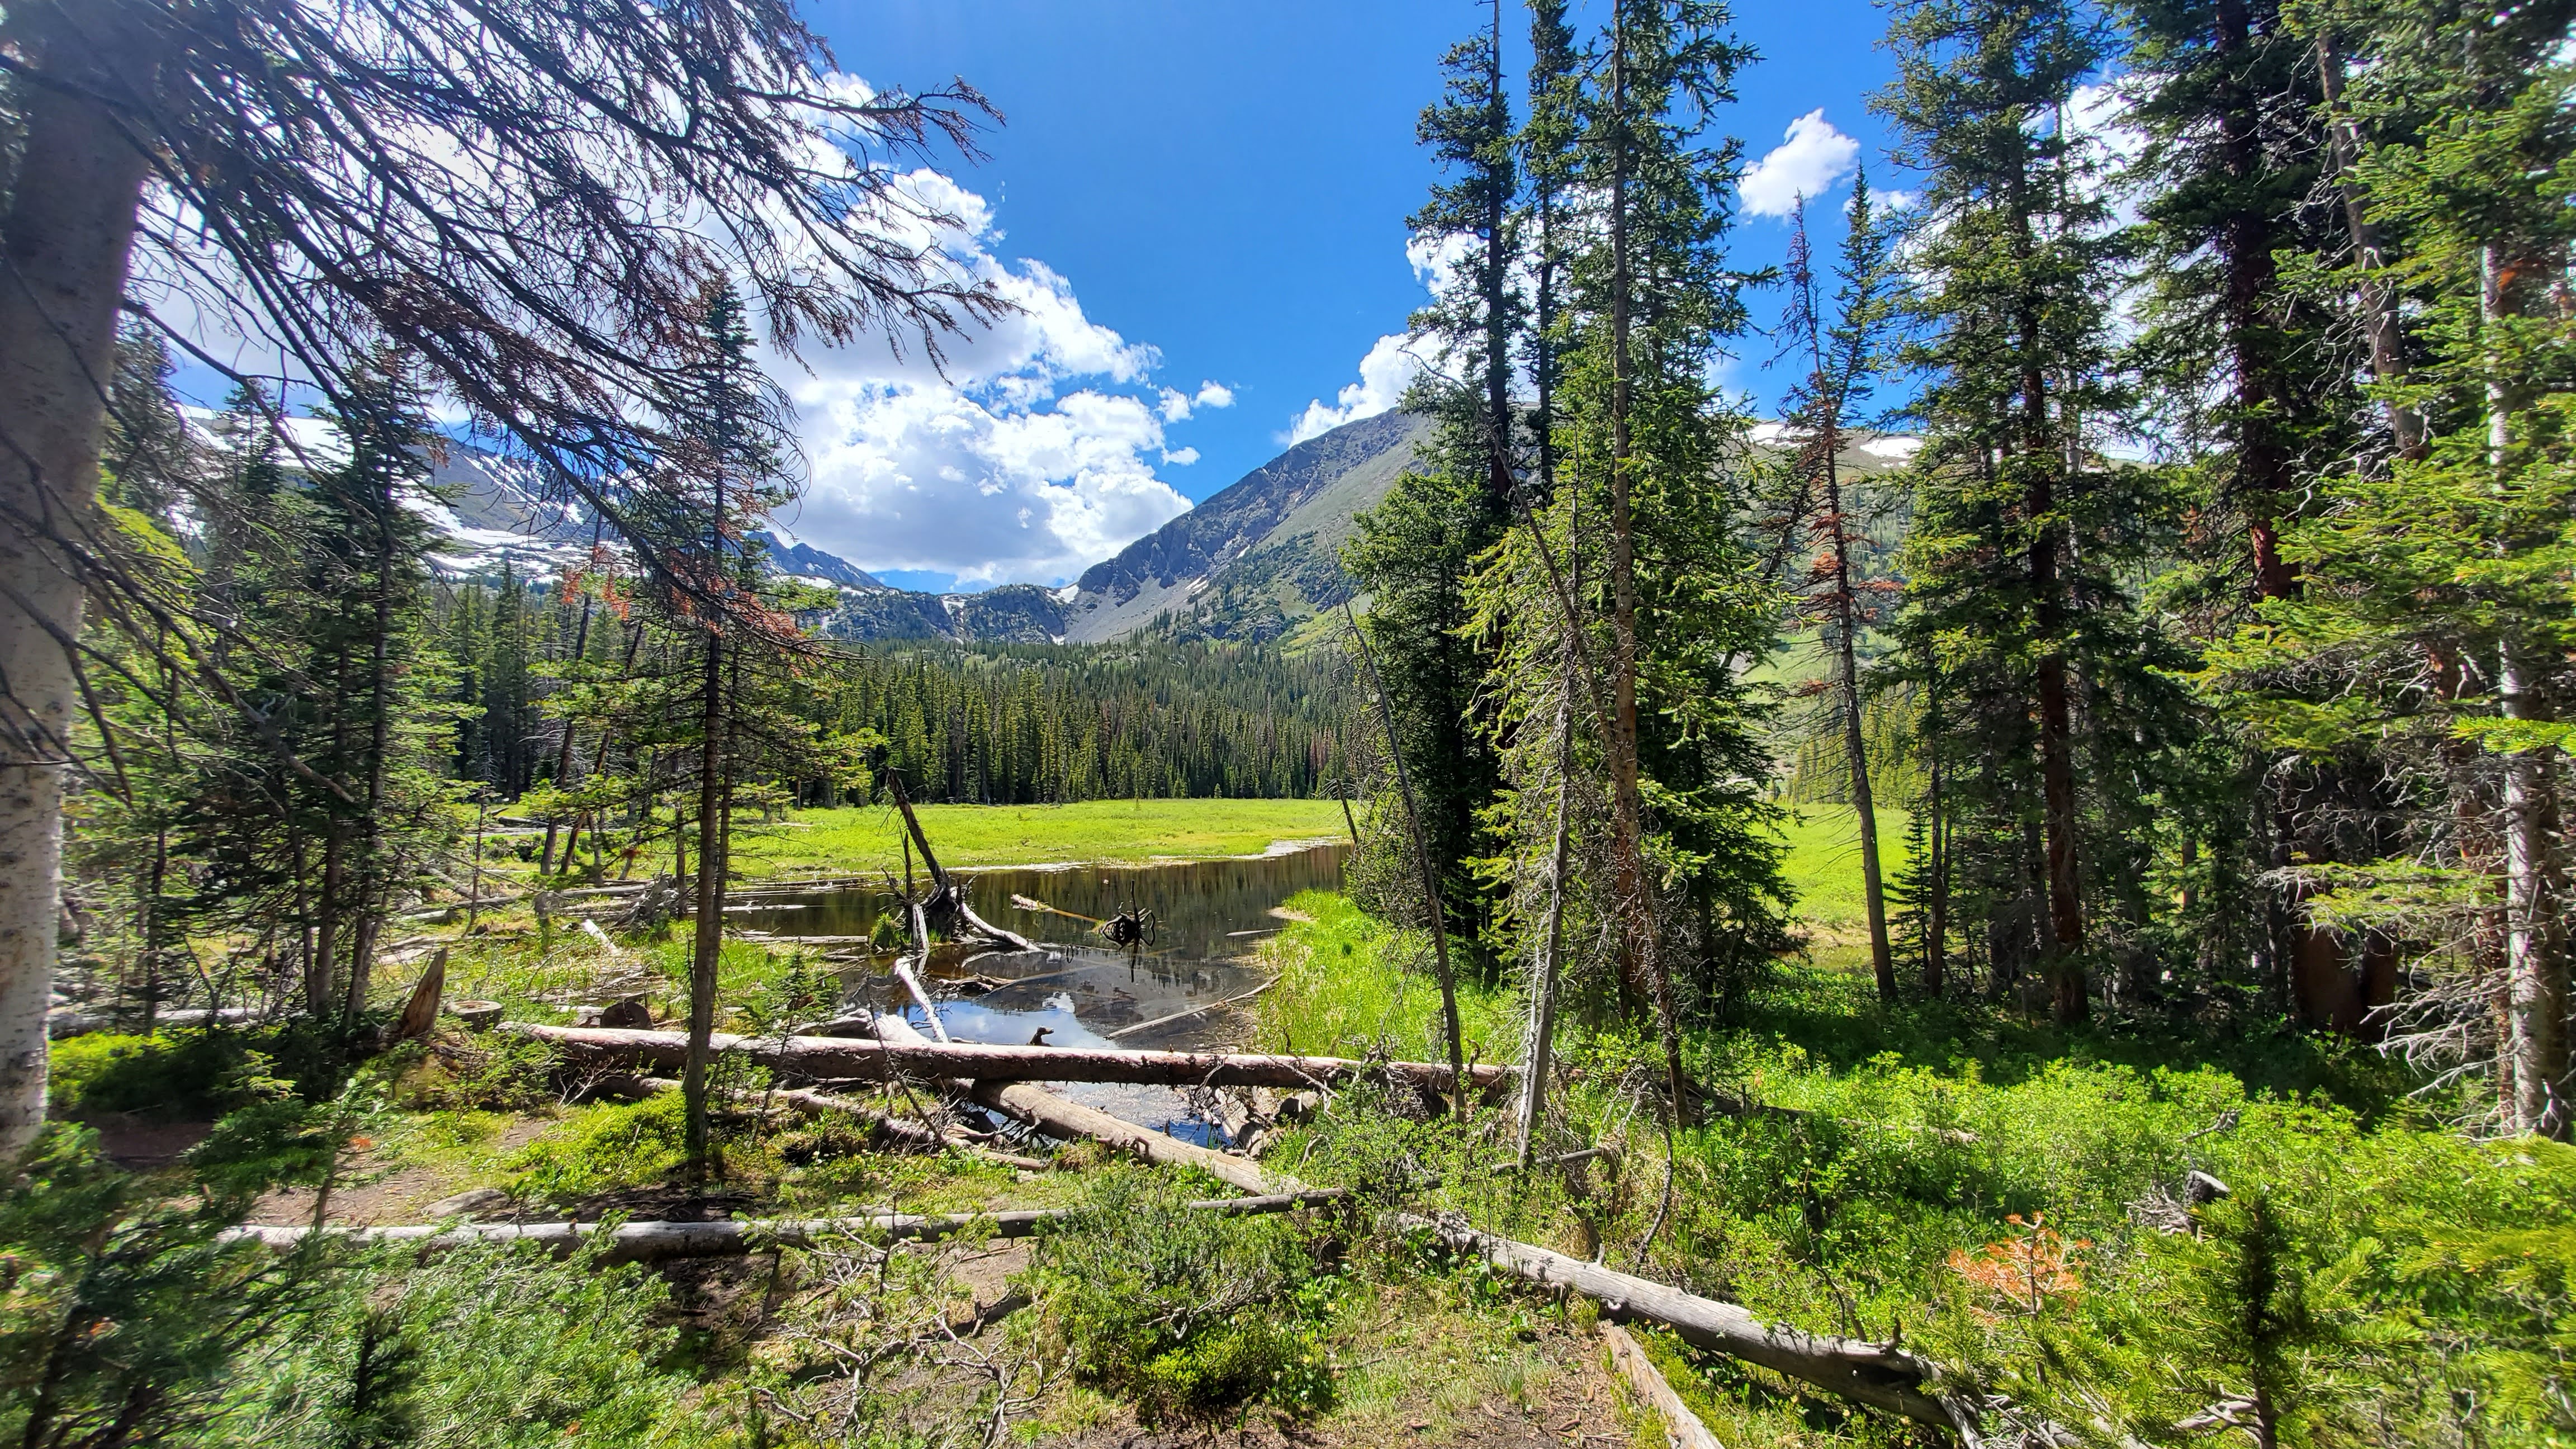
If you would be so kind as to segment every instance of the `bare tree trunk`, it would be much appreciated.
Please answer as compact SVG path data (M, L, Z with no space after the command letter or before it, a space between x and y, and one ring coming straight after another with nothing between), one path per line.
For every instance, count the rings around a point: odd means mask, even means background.
M1456 1002L1455 984L1447 949L1445 920L1436 865L1430 854L1396 732L1390 702L1379 678L1365 638L1345 602L1343 609L1378 706L1419 865L1433 945L1437 985L1441 993L1444 1029L1453 1081L1464 1081L1462 1030ZM1462 1092L1455 1097L1456 1113L1463 1119L1467 1112L1467 1096Z
M2041 342L2038 316L2025 304L2017 320L2017 344L2022 355L2020 460L2025 473L2024 515L2033 529L2027 557L2037 646L2036 683L2043 804L2046 915L2053 1018L2061 1025L2080 1021L2088 1014L2089 994L2083 958L2084 926L2077 849L2078 820L2072 753L2072 726L2056 531L2045 524L2054 507L2052 474L2059 452L2050 445L2046 378L2039 360ZM2016 243L2027 259L2030 245L2026 220Z
M394 546L389 510L403 505L388 495L369 499L377 513L377 554L370 665L370 720L367 792L360 874L359 909L344 1016L353 1022L364 1012L370 987L374 951L384 911L390 908L388 874L383 867L383 811L390 739L391 685L389 662L392 623Z
M2545 746L2509 753L2505 762L2507 1028L2503 1048L2508 1126L2515 1132L2565 1137L2570 1119L2559 1092L2566 1070L2564 1039L2564 996L2551 924L2549 826L2555 814L2551 762ZM2509 629L2500 650L2499 695L2507 719L2538 720L2545 713L2531 686L2525 651ZM2511 442L2510 398L2500 358L2491 362L2487 386L2489 460L2501 483ZM2481 320L2490 330L2501 327L2505 311L2505 268L2492 245L2481 252Z
M688 1048L682 1076L685 1111L684 1144L692 1179L704 1181L709 1164L707 1091L722 939L726 865L719 842L723 804L725 707L722 639L711 625L705 639L699 780L698 865L688 1019Z
M2344 62L2336 50L2331 32L2320 31L2314 40L2321 93L2327 113L2329 146L2337 177L2337 185L2357 263L2357 296L2375 380L2385 388L2402 381L2404 374L2403 340L2394 301L2378 274L2383 262L2376 226L2368 214L2366 199L2352 178L2360 155L2359 137L2351 119L2340 113ZM2382 401L2399 457L2411 459L2423 458L2429 445L2422 418L2392 394Z
M578 721L568 714L564 720L552 782L558 792L566 787L574 754L574 743ZM552 864L557 834L556 822L550 814L540 852L538 873L541 877L554 869L569 869L574 859L574 841L566 840L561 867ZM585 658L594 600L585 590L574 646L568 659L577 667ZM596 551L599 544L599 531L595 525L592 548Z
M1564 892L1569 840L1567 811L1571 777L1571 699L1560 701L1558 727L1558 775L1552 852L1547 881L1548 898L1532 973L1529 1036L1516 1124L1515 1161L1525 1168L1529 1164L1533 1142L1542 1114L1551 1069L1562 943Z
M14 1162L41 1129L46 1108L47 1030L61 885L61 803L76 686L68 645L80 630L81 587L46 535L85 528L94 503L119 300L148 158L122 136L113 110L93 96L146 93L156 65L151 45L126 30L120 6L78 5L79 27L114 43L86 46L61 8L40 2L10 6L1 34L19 64L51 79L12 87L20 121L18 166L0 236L7 273L0 281L0 682L0 908L0 1163Z
M1898 991L1887 921L1873 795L1868 769L1856 656L1856 636L1860 623L1858 603L1851 581L1849 530L1844 520L1838 469L1839 416L1829 415L1826 420L1823 469L1833 552L1837 662L1851 794L1860 833L1860 858L1873 964L1881 1000L1893 1004ZM1830 414L1839 414L1841 404L1838 398L1830 405Z
M336 967L339 953L341 900L346 881L344 823L335 817L327 819L322 880L315 908L318 923L314 951L306 963L305 984L308 1011L319 1021L334 1009Z

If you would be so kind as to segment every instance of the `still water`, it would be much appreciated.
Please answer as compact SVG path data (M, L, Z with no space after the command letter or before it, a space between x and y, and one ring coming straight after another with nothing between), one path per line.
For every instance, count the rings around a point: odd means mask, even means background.
M1259 943L1285 923L1271 911L1301 890L1339 890L1348 844L1335 843L1261 857L1126 867L1079 866L954 872L977 914L1044 944L1040 953L1000 953L945 946L933 952L926 974L944 1025L956 1040L1002 1044L1044 1043L1055 1046L1190 1049L1235 1045L1243 1038L1243 1014L1215 1007L1259 988L1269 977L1251 958ZM896 899L881 888L862 888L763 898L765 909L734 912L731 922L780 936L865 937ZM1176 1089L1117 1084L1056 1084L1062 1094L1135 1123L1204 1144L1223 1137ZM878 958L845 972L846 1004L902 1013L926 1032L926 1020ZM1130 909L1154 913L1153 936L1141 951L1119 950L1095 930L1093 922Z

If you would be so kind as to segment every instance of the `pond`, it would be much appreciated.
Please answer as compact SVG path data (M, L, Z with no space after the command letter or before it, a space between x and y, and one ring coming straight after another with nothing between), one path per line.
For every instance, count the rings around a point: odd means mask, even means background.
M1250 958L1260 942L1286 924L1273 910L1303 890L1338 890L1349 845L1333 842L1256 857L1132 866L1027 867L953 872L978 915L1045 944L1043 953L1003 953L950 946L933 950L925 976L948 1032L959 1041L1020 1045L1039 1038L1054 1046L1187 1050L1239 1043L1246 1019L1225 1006L1259 989L1269 978ZM780 937L865 938L896 899L879 887L762 895L758 907L730 912L729 922ZM1054 1085L1066 1097L1202 1145L1224 1138L1175 1088L1097 1083ZM903 1013L919 1029L927 1022L879 959L845 971L846 1005ZM1153 936L1141 951L1118 950L1096 931L1094 922L1129 909L1153 913Z

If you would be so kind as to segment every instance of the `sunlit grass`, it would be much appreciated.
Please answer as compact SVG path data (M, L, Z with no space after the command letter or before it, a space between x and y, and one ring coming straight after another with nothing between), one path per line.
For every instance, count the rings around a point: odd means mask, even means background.
M1427 940L1415 932L1401 932L1364 912L1339 893L1305 892L1293 897L1284 909L1300 917L1263 946L1262 962L1280 976L1261 1002L1259 1036L1261 1046L1312 1054L1362 1056L1379 1049L1398 1059L1431 1060L1446 1056L1439 995ZM1467 1054L1486 1062L1512 1060L1518 1053L1519 1016L1515 993L1461 980L1458 989L1463 1042Z
M1844 804L1796 806L1781 835L1789 847L1783 870L1797 897L1796 916L1813 926L1830 927L1861 924L1866 918L1856 813ZM1892 880L1903 865L1908 813L1883 806L1876 810L1882 873Z
M958 867L1075 863L1140 863L1160 859L1261 855L1276 842L1338 838L1346 830L1340 804L1330 800L1152 799L1021 806L923 805L916 810L942 865ZM902 869L902 821L890 806L800 811L784 824L762 826L744 819L735 826L734 855L737 869L751 876L810 871L871 874Z

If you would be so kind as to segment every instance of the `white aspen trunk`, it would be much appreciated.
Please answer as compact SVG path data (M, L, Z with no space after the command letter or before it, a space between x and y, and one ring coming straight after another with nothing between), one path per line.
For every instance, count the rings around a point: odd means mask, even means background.
M23 123L21 160L0 234L8 281L0 290L0 689L0 932L0 1163L14 1162L40 1131L47 1107L47 1025L61 886L61 807L77 686L68 647L80 629L82 589L48 536L83 530L94 508L107 379L112 375L116 319L148 157L124 138L112 111L89 94L148 91L154 63L148 46L128 36L115 6L83 5L79 31L127 41L93 51L52 6L13 5L1 33L22 64L64 83L15 86Z

